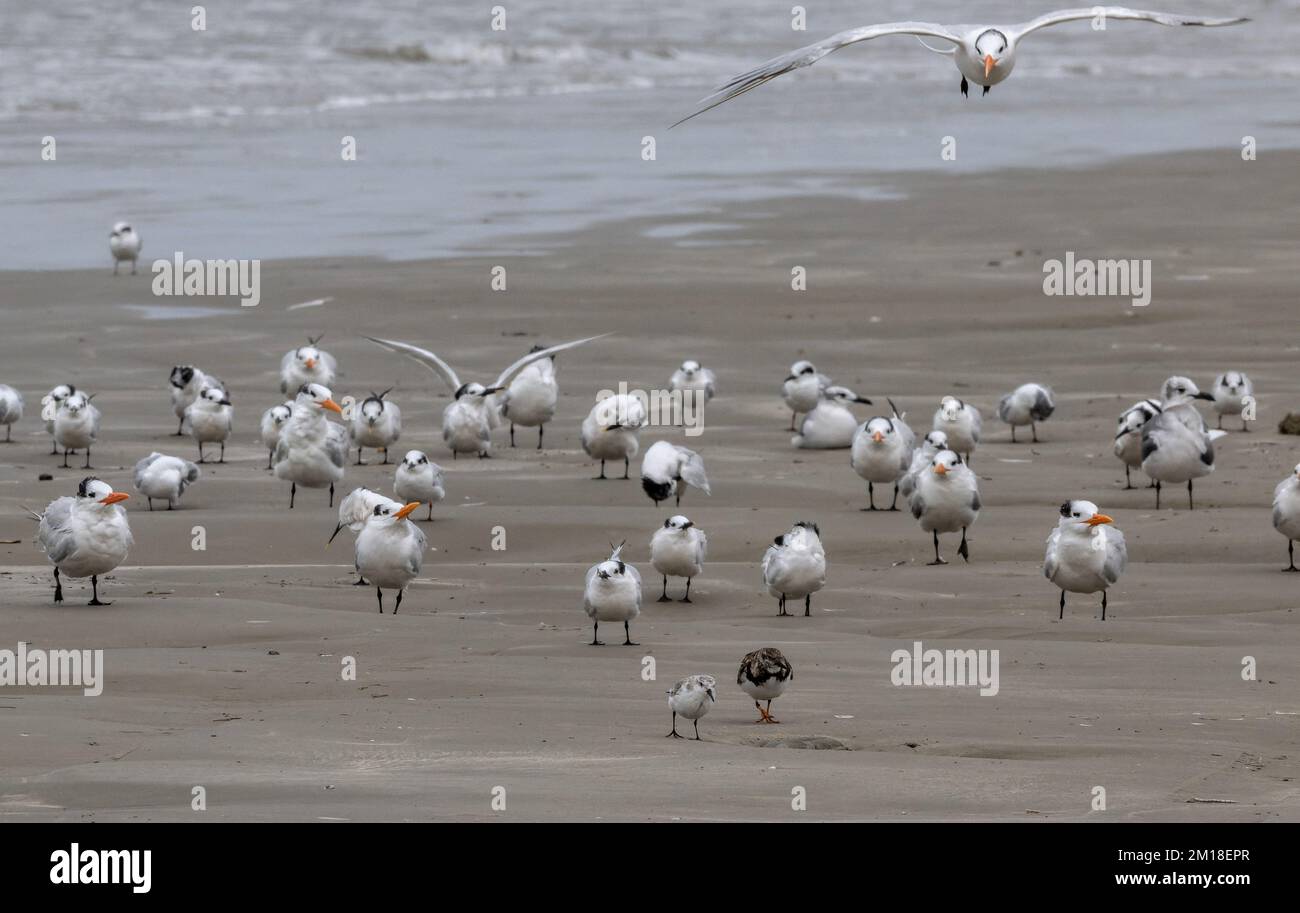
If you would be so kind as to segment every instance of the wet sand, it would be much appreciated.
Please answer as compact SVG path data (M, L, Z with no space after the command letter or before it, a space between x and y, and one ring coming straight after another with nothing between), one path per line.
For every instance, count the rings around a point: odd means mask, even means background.
M887 178L906 198L862 203L835 174L822 195L730 205L672 220L625 217L580 234L527 239L542 256L402 262L336 259L264 262L261 306L241 310L233 300L154 299L147 275L112 277L109 270L5 273L0 379L25 391L29 413L0 452L0 540L0 593L5 631L0 647L104 648L108 681L97 699L70 690L0 689L0 815L6 820L849 820L1300 820L1299 575L1282 575L1287 547L1269 523L1272 488L1300 459L1300 439L1277 434L1279 417L1300 407L1295 375L1297 153L1268 152L1246 164L1231 147L1085 169ZM301 491L293 511L256 438L260 412L277 402L281 354L320 333L342 366L337 395L393 386L407 429L395 452L423 448L447 469L448 497L425 528L434 547L397 616L377 614L373 590L352 586L350 536L324 547L336 520L323 491ZM37 414L42 393L64 381L95 392L104 420L94 473L128 492L133 462L155 449L194 459L195 444L175 436L165 383L174 363L195 363L231 384L236 437L173 513L128 502L136 547L102 590L112 607L88 608L89 583L64 586L69 602L53 607L50 574L21 510L72 492L85 471L59 468ZM985 507L971 535L971 563L929 568L930 543L908 513L862 513L867 493L842 452L793 451L779 388L790 362L803 357L882 406L888 395L922 431L942 394L956 393L984 410L986 439L974 456ZM578 427L599 388L660 388L687 356L719 373L702 437L651 427L641 440L674 439L704 454L714 495L688 491L680 508L709 534L709 561L689 604L660 603L647 541L673 509L653 507L636 481L599 481L578 442ZM1158 513L1151 490L1122 491L1123 468L1109 451L1117 414L1179 372L1207 387L1215 374L1236 367L1255 379L1260 421L1219 443L1217 471L1198 482L1195 512L1175 490ZM423 343L482 381L532 346L607 331L618 334L559 358L560 409L541 453L525 428L514 451L500 430L493 460L451 460L437 430L448 393L427 371L359 339L366 332ZM1058 622L1056 588L1041 577L1042 548L1065 498L1093 499L1129 537L1130 565L1100 622L1098 599L1073 595ZM828 587L813 599L813 617L778 618L757 567L767 543L801 518L820 523L829 556ZM631 629L640 647L593 647L581 605L583 573L622 538L645 579L644 613ZM1153 301L1043 296L1043 261L1066 255L1152 259ZM927 648L1000 650L1000 691L892 686L890 653L920 640ZM761 645L779 645L797 670L768 727L734 683L740 656ZM1013 444L992 413L1000 394L1029 379L1054 386L1059 409L1034 443ZM665 689L698 671L719 678L719 703L700 725L703 742L669 740ZM391 487L392 467L349 465L343 486ZM168 256L173 248L144 229L148 256ZM508 292L488 287L496 264L507 266ZM808 291L791 291L792 267L807 267ZM192 787L206 787L207 811L191 811ZM1257 659L1259 681L1242 681L1244 656ZM1106 788L1107 811L1091 811L1094 786ZM791 810L793 788L806 788L807 811ZM194 526L206 529L206 551L190 548ZM356 682L339 675L346 656L357 660ZM506 810L491 808L495 786L506 788ZM643 657L654 657L656 680L643 681ZM498 525L508 547L490 548Z

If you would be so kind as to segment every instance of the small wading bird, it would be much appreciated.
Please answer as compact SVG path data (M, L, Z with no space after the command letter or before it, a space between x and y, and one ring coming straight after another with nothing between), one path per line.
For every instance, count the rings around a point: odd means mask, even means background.
M834 51L855 43L890 35L914 35L928 50L951 56L962 77L960 86L963 97L967 95L970 81L983 87L984 94L1008 77L1014 68L1019 42L1028 35L1042 28L1080 20L1094 20L1104 26L1107 20L1135 20L1152 22L1166 26L1225 26L1250 21L1243 17L1209 19L1117 7L1097 7L1058 10L1021 24L996 26L976 25L944 25L922 22L899 22L866 26L840 32L823 40L778 57L733 78L700 101L697 110L672 126L680 124L786 73L811 65ZM952 47L935 48L925 43L925 37L951 42Z
M665 737L684 738L677 733L675 724L678 714L693 722L695 730L695 740L701 740L698 730L698 722L709 710L712 704L716 702L716 679L709 675L693 675L678 681L668 693L668 702L673 714L672 731Z
M818 372L814 364L806 360L801 360L791 364L789 376L783 381L782 392L783 400L792 413L790 430L795 432L797 415L810 413L821 402L824 392L831 384L831 378Z
M114 225L110 235L110 251L114 261L114 275L118 275L118 268L121 262L128 261L132 264L131 274L135 276L138 257L142 247L141 239L127 222L119 222Z
M1220 375L1215 379L1212 392L1214 410L1218 416L1217 428L1221 430L1223 415L1242 415L1242 432L1249 431L1246 407L1254 395L1253 383L1247 375L1237 371L1229 371Z
M604 645L598 638L599 621L624 622L626 639L623 645L639 645L630 640L630 621L639 615L642 597L641 578L636 568L622 560L620 556L625 542L614 548L609 558L589 569L586 576L583 607L585 612L593 621L593 640L590 645Z
M527 354L502 371L494 383L487 387L475 382L462 383L454 369L435 353L408 343L371 337L363 337L389 351L406 355L423 365L445 381L454 394L454 400L444 409L442 426L443 438L455 458L462 452L477 454L481 458L491 457L490 433L498 418L496 407L487 400L491 395L506 388L520 371L534 362L549 358L560 352L609 335L602 334L561 344Z
M737 677L737 683L745 693L753 699L761 717L755 723L780 723L771 714L771 702L782 695L793 677L793 668L781 651L774 647L765 647L743 656ZM760 701L767 701L766 709L760 705Z
M71 578L92 578L92 606L111 605L99 600L97 590L98 576L109 573L123 562L133 541L125 511L118 504L130 498L127 494L114 491L110 485L93 477L86 477L79 485L76 496L60 497L49 504L43 514L27 511L40 523L37 541L54 567L55 603L63 602L60 572Z
M1072 500L1061 504L1058 525L1047 540L1044 568L1044 575L1061 589L1059 619L1063 619L1067 591L1085 594L1102 592L1101 620L1105 620L1107 604L1107 588L1117 582L1127 563L1126 543L1122 532L1113 526L1112 518L1100 513L1096 504L1083 500Z

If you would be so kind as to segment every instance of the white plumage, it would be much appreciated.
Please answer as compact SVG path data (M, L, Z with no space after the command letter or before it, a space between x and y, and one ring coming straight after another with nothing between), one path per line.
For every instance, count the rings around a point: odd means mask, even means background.
M598 626L601 621L624 623L626 637L624 645L638 645L630 640L630 621L640 614L642 596L640 575L636 568L621 559L623 544L612 550L609 558L590 568L586 574L583 607L586 613L593 621L593 640L591 645L603 645L598 639Z
M1089 594L1102 592L1102 619L1104 622L1107 604L1107 588L1117 582L1128 562L1124 534L1112 525L1114 520L1100 513L1096 504L1083 500L1071 500L1061 505L1059 523L1048 537L1044 565L1044 575L1061 589L1059 618L1063 618L1066 592Z
M191 365L179 365L172 368L169 378L169 396L173 412L178 421L177 437L184 434L186 410L206 387L216 387L224 390L225 386L219 379Z
M900 483L909 470L912 462L915 434L900 416L891 417L873 417L859 427L853 436L850 463L855 472L869 484L869 510L874 511L874 484L894 483L894 497L888 510L898 510L896 504L900 491Z
M1030 382L1023 384L1001 398L997 411L999 419L1010 426L1012 442L1016 442L1015 429L1027 425L1031 427L1032 441L1037 442L1036 423L1045 420L1053 414L1055 408L1053 390L1045 385Z
M432 520L433 505L440 502L445 498L444 471L440 465L430 460L421 450L410 450L406 454L396 468L394 487L395 494L404 501L418 501L429 504L428 520Z
M118 275L118 268L121 262L129 261L132 265L131 274L137 274L137 261L142 248L142 241L139 234L126 222L116 222L110 234L110 252L114 262L114 275Z
M76 392L75 385L61 384L55 387L41 399L42 409L42 417L44 421L46 433L50 434L53 442L51 455L56 455L60 452L57 441L53 441L56 415L59 408L64 400Z
M716 702L716 680L712 675L693 675L678 681L668 693L668 702L673 714L673 729L666 737L682 738L676 731L675 725L676 717L680 715L694 723L696 741L700 739L697 721L707 714L712 705Z
M1162 412L1152 417L1142 428L1142 471L1156 481L1156 508L1159 509L1161 489L1165 483L1187 483L1190 510L1194 508L1193 480L1213 472L1215 459L1213 441L1227 432L1208 430L1194 403L1196 399L1213 400L1213 395L1201 391L1187 377L1175 376L1165 380Z
M930 431L913 450L908 470L900 481L899 492L905 499L909 499L915 489L917 479L922 471L929 469L933 457L939 452L948 449L947 435L941 431Z
M156 498L166 500L170 511L187 488L200 478L200 469L196 464L178 457L163 454L155 451L139 461L134 468L134 487L149 500L149 509L153 511L152 500Z
M1294 563L1294 541L1300 538L1300 465L1297 465L1291 474L1275 487L1272 510L1272 520L1274 528L1288 539L1289 566L1286 571L1295 572L1299 570Z
M357 465L362 465L362 448L367 447L382 449L384 453L383 465L389 463L388 448L400 438L402 429L401 411L396 404L383 398L391 391L386 390L381 393L374 393L353 407L348 430L352 445L357 447Z
M543 358L524 367L510 383L508 388L495 396L501 417L510 423L510 433L511 447L515 446L514 425L539 428L538 449L542 449L545 424L554 418L559 394L553 358ZM543 347L537 346L532 351L541 351Z
M810 361L800 360L791 365L789 376L783 381L782 394L786 406L792 410L792 416L790 430L795 432L797 415L811 412L822 399L825 389L831 385L831 379L818 371Z
M677 515L668 519L653 535L650 543L652 567L663 576L663 593L658 601L670 601L667 592L668 576L687 578L686 589L681 602L691 603L689 592L692 578L701 573L707 553L707 537L688 517Z
M792 446L802 449L843 449L851 446L853 437L859 426L858 419L849 408L849 404L871 404L871 400L860 396L846 386L833 385L823 388L821 399L799 424L799 433L791 439Z
M825 586L827 563L817 524L802 521L795 524L788 533L775 537L773 545L767 548L761 563L763 579L770 595L778 599L779 615L786 616L786 600L792 598L805 600L805 616L810 616L811 595Z
M56 445L64 451L63 467L68 467L67 459L70 452L82 449L86 450L86 459L83 468L90 468L91 448L96 441L101 421L100 411L91 402L93 394L89 396L79 391L72 394L62 401L55 412L53 433Z
M683 392L696 391L703 394L704 404L709 401L716 395L716 381L714 372L694 360L687 360L670 376L670 390Z
M92 599L89 605L109 605L99 600L97 590L98 576L109 573L124 561L133 542L126 513L118 504L129 498L127 494L115 491L104 481L89 477L81 482L75 496L61 497L50 503L39 517L38 543L54 566L55 604L63 601L60 573L72 578L92 578Z
M702 457L694 451L665 441L658 441L647 450L642 462L641 475L643 490L656 504L675 496L675 504L680 505L683 485L690 485L710 495L710 488Z
M294 396L303 385L314 384L328 388L334 384L337 370L337 362L331 354L318 348L318 343L322 337L318 336L314 338L309 337L309 343L288 352L282 357L280 369L280 393Z
M219 463L224 463L224 447L232 432L233 426L233 407L224 390L217 387L205 387L194 401L185 411L185 419L190 427L190 432L199 449L199 463L205 462L203 447L205 443L219 443L220 447Z
M1152 398L1137 402L1118 417L1117 431L1113 444L1113 453L1125 464L1126 480L1125 489L1132 489L1131 478L1131 469L1140 469L1142 465L1142 431L1147 422L1162 411L1160 402Z
M286 401L285 403L273 406L264 412L260 424L260 441L268 450L268 469L272 468L274 454L279 442L283 427L288 421L292 415L293 401Z
M317 384L308 384L303 386L295 400L290 419L283 425L273 460L276 477L292 482L290 506L292 510L298 484L310 488L329 487L329 502L332 507L335 483L343 479L346 448L346 432L342 425L329 422L324 415L326 410L341 414L342 409L333 399L329 389Z
M379 610L383 614L382 593L383 589L397 589L397 595L392 614L397 614L406 586L419 575L428 545L425 533L406 518L420 506L418 501L402 505L386 499L374 507L372 512L365 520L355 542L355 567L360 577L376 587Z
M981 433L982 419L980 411L975 407L953 396L944 396L934 415L932 429L946 433L949 448L964 455L967 462L979 443Z
M25 406L23 395L13 387L0 383L0 424L6 425L6 442L11 441L11 426L21 420Z
M630 460L639 453L639 435L648 418L644 404L640 398L630 394L615 394L598 401L582 422L580 438L584 450L591 458L600 460L601 465L599 479L605 479L605 461L622 459L625 463L625 479L629 477Z
M1228 371L1216 377L1212 388L1213 408L1218 416L1217 427L1221 430L1223 415L1242 415L1242 431L1248 431L1248 420L1245 416L1247 404L1253 401L1254 393L1253 383L1247 375L1238 371Z
M942 450L932 458L928 469L923 469L917 476L909 504L914 517L918 520L923 531L932 532L935 552L934 565L947 564L939 555L939 534L960 531L963 536L957 553L969 562L969 553L966 532L978 517L981 506L977 477L953 450Z

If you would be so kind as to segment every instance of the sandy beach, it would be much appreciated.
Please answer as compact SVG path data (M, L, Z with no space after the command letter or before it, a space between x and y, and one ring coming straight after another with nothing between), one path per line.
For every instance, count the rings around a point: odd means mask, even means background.
M1270 527L1271 490L1300 460L1300 439L1277 433L1278 419L1298 408L1295 332L1300 153L1268 151L1245 163L1231 143L1221 150L1136 158L1089 168L953 175L829 174L820 192L740 202L677 218L624 213L586 230L520 239L539 255L406 261L330 258L263 262L261 305L243 310L231 299L154 298L147 273L113 278L109 268L5 273L0 380L23 389L29 412L0 452L0 587L6 646L104 649L107 683L96 699L71 690L0 689L0 820L238 820L1300 820L1299 575L1285 575L1286 541ZM351 537L324 546L336 520L323 491L300 491L294 511L256 436L260 413L277 401L280 355L320 333L340 364L339 396L392 386L406 423L398 450L422 448L446 468L448 497L424 528L435 548L396 616L376 613L373 590L353 586ZM196 445L176 436L165 387L173 363L211 370L229 383L237 427L224 465L208 465L177 511L150 513L141 497L127 503L136 546L102 589L112 607L88 608L89 582L65 585L69 602L53 607L51 575L24 512L72 491L86 471L61 468L38 418L40 395L62 381L93 391L104 420L93 473L128 492L132 465L153 449L195 459ZM802 357L876 402L876 415L889 397L924 431L941 395L954 392L984 410L986 439L974 456L985 507L970 536L971 563L929 568L930 542L908 513L863 513L867 492L842 451L794 451L779 387L790 363ZM636 481L595 481L577 430L600 388L658 389L688 356L719 374L701 437L650 427L641 447L667 437L703 453L714 493L687 492L680 509L709 534L709 561L689 604L659 603L648 538L673 510L652 505ZM1217 471L1198 482L1195 512L1176 489L1158 513L1149 489L1127 490L1110 446L1117 414L1179 373L1203 386L1225 369L1247 370L1257 386L1259 421L1219 443ZM367 332L419 343L447 356L465 375L486 380L531 346L603 332L616 334L558 358L561 406L540 453L527 429L513 451L499 430L493 460L452 460L437 432L448 392L427 370L361 340ZM1066 498L1093 499L1128 536L1130 563L1101 622L1096 597L1074 596L1058 622L1056 589L1041 574L1044 542ZM647 582L636 647L593 647L581 604L583 574L620 539ZM829 578L809 617L780 618L757 569L766 545L798 519L819 522L828 550ZM1120 298L1045 297L1043 262L1066 255L1151 259L1154 289L1145 309ZM893 686L890 653L918 641L927 647L1000 651L1000 691ZM796 668L774 726L761 726L734 678L742 654L776 644ZM1013 444L992 413L1000 396L1027 379L1052 385L1059 406L1034 443ZM704 742L669 740L665 692L678 678L703 671L719 678L719 704L699 725ZM391 489L393 466L348 466L343 485ZM857 181L895 189L897 199L855 200ZM490 290L494 265L507 267L508 291ZM807 291L791 291L793 267L807 268ZM191 810L192 787L206 788L207 811ZM1243 657L1257 660L1258 681L1242 680ZM341 679L343 658L356 658L356 681ZM806 789L807 811L791 810L794 788ZM1092 810L1095 786L1106 789L1107 810ZM493 528L505 529L506 549L492 550ZM201 525L207 550L190 548Z

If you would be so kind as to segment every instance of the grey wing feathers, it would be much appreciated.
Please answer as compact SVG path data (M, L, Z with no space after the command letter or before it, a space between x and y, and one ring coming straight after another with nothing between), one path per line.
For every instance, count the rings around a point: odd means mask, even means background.
M346 430L341 424L329 423L325 448L330 459L334 466L343 467L345 463L347 444Z
M997 412L999 419L1005 422L1009 422L1010 405L1012 398L1012 394L1008 393L1002 397L997 408Z
M671 126L676 126L701 114L708 110L760 86L781 75L812 64L836 50L854 43L890 34L922 35L944 39L959 45L960 38L941 25L921 22L899 22L861 27L840 32L823 40L777 57L733 78L700 101L696 111Z
M702 458L696 452L680 447L686 458L681 464L680 477L690 485L702 491L707 495L711 494L709 482L706 475Z
M138 490L143 483L146 470L163 455L157 452L153 452L136 463L134 471L134 484Z
M981 509L982 503L978 490L972 491L971 506L972 510L977 512Z
M1230 25L1250 21L1243 17L1209 19L1120 7L1095 7L1060 10L1046 14L1028 22L1019 24L1011 29L1014 33L1013 41L1036 30L1065 22L1103 17L1109 19L1150 21L1166 26L1190 26L1213 27Z
M406 355L424 365L444 380L449 386L453 392L460 388L461 383L456 373L449 365L433 352L408 343L365 336L367 340L391 351Z
M1044 574L1047 579L1053 580L1059 567L1056 557L1056 548L1059 538L1059 529L1054 529L1048 538L1044 562Z
M1031 409L1031 417L1037 420L1043 420L1051 416L1054 410L1054 404L1048 392L1041 389L1037 391L1034 405Z
M923 515L925 511L925 505L919 489L914 491L910 501L910 507L912 514L916 519L920 519Z
M1103 567L1103 574L1109 583L1116 583L1127 565L1127 555L1126 542L1123 534L1119 529L1110 528L1106 530L1107 539L1106 546L1106 555Z
M42 516L38 534L39 542L53 563L59 564L71 555L75 548L71 526L71 517L74 501L73 497L60 497L50 504Z
M550 357L559 352L611 335L606 333L560 344L525 355L505 369L496 380L495 386L507 386L516 374L529 364Z

